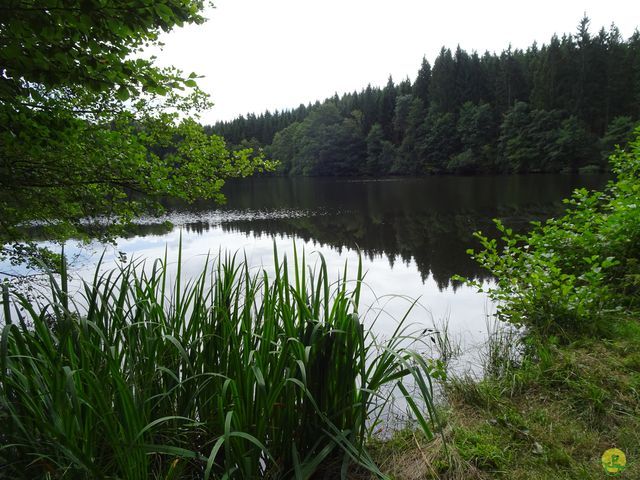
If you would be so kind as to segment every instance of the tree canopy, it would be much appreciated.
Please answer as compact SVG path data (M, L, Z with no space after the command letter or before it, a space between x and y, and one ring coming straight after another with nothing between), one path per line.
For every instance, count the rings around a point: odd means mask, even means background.
M96 223L102 233L112 234L138 214L158 207L157 198L167 195L191 201L197 198L223 199L220 190L225 178L242 176L273 166L247 148L229 152L222 137L208 135L192 116L210 105L207 95L198 88L195 73L187 75L174 68L159 68L146 53L149 47L160 46L159 35L182 25L203 23L204 2L200 0L166 0L151 2L144 0L8 0L0 5L0 211L0 245L27 239L24 227L45 229L50 238L97 235Z
M589 31L589 18L579 21L575 34L554 35L546 45L533 44L525 50L508 47L500 53L469 53L459 46L454 50L443 47L432 65L424 58L413 83L407 79L395 84L391 78L383 88L373 86L295 109L242 116L230 122L220 122L207 130L223 135L234 145L246 141L263 146L269 155L282 161L282 173L312 175L364 175L456 173L515 173L576 171L582 168L606 169L606 160L616 143L623 145L640 117L640 35L638 31L625 41L615 25L594 34ZM342 117L333 119L334 135L320 135L309 118L323 116L332 109ZM384 145L384 161L380 159L382 141ZM319 152L333 152L331 157ZM343 157L348 151L353 157Z

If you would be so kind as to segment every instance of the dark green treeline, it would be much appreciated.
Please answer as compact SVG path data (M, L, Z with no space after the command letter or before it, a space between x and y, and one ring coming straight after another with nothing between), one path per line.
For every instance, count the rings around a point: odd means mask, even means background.
M293 175L360 175L379 176L393 174L550 172L605 169L608 155L616 144L624 145L634 125L640 117L640 34L638 30L625 41L615 25L594 35L589 32L589 20L585 16L579 24L575 35L553 36L549 43L539 47L535 44L524 50L508 48L499 54L467 52L459 47L454 52L443 47L432 66L424 59L414 82L407 79L397 84L390 78L383 88L368 86L364 90L337 96L292 110L252 114L208 127L209 131L223 135L236 148L264 148L268 156L281 161L280 172Z

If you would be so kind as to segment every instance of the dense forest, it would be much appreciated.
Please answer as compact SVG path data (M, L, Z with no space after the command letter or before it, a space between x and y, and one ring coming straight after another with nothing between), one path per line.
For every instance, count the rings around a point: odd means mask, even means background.
M263 148L269 157L280 160L280 173L294 175L413 175L443 173L513 173L550 172L607 169L606 160L616 144L624 145L640 116L640 33L637 29L628 40L624 40L615 24L592 35L589 30L589 18L583 17L574 35L553 36L549 43L540 47L535 43L525 50L508 48L500 54L467 52L459 46L453 51L443 47L432 65L424 58L415 80L406 79L397 84L390 78L383 88L368 86L359 92L349 93L290 110L252 114L206 127L207 132L223 135L235 148Z

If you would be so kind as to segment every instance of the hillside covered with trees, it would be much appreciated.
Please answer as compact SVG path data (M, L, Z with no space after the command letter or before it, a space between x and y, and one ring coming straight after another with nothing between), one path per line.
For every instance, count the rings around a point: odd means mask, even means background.
M589 18L580 20L576 34L552 37L548 44L539 46L535 43L525 50L508 48L501 53L469 53L459 46L454 51L443 47L432 65L424 58L415 80L396 83L390 78L383 88L368 86L359 92L348 93L294 109L244 116L207 127L207 132L221 135L237 147L264 148L268 156L281 162L280 173L292 175L360 175L369 176L400 175L552 172L607 169L606 160L616 144L624 145L640 116L640 33L637 29L626 41L615 25L594 34L589 31Z

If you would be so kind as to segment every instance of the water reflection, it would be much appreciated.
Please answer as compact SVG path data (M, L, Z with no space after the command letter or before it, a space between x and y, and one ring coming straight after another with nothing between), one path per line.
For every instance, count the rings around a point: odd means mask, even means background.
M604 176L532 175L528 176L452 177L432 177L417 179L391 179L381 180L256 178L228 184L225 190L229 202L221 208L203 202L187 208L167 201L170 219L190 234L207 235L213 227L220 227L223 232L238 233L248 236L285 236L332 247L339 254L345 248L352 250L359 249L370 259L385 257L391 269L398 262L414 262L424 283L431 276L440 290L448 288L453 273L480 280L487 280L487 273L476 265L467 255L466 250L477 246L472 232L479 230L495 235L492 218L499 218L515 229L523 229L533 220L545 219L562 211L561 199L568 196L575 187L600 188L606 180ZM136 234L163 234L170 230L156 225L141 225Z

